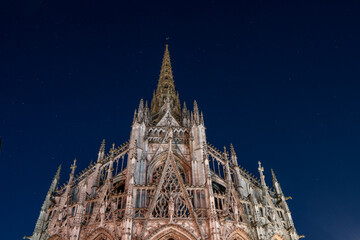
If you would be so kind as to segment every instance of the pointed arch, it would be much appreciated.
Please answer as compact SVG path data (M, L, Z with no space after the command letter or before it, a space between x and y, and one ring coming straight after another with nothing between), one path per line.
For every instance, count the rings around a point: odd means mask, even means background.
M48 240L63 240L63 238L58 234L54 234L56 235L52 235Z
M226 239L229 240L251 240L251 239L247 233L242 229L240 228L238 228L236 229L229 234Z
M154 156L152 160L150 162L147 168L147 179L148 183L154 183L153 178L158 179L159 175L161 175L164 166L167 158L168 156L168 149L167 149L163 151ZM191 182L191 170L189 165L187 164L185 159L178 154L177 153L173 153L175 160L176 165L185 183L190 184Z
M276 234L269 240L285 240L285 238L278 234Z
M98 228L95 230L86 237L86 239L91 240L115 240L115 238L111 233L110 231L104 228Z
M179 240L196 240L197 238L191 233L184 228L178 225L173 224L169 224L162 227L158 229L145 238L145 240L166 240L170 239Z

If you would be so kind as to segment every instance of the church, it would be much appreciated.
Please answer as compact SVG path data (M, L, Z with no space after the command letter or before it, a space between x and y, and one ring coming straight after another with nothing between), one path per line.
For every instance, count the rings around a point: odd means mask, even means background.
M150 105L141 99L138 109L134 113L130 136L128 141L119 146L112 145L106 150L105 139L101 144L96 162L91 164L81 172L76 174L76 159L71 166L71 173L66 184L58 187L61 167L57 171L43 204L32 236L23 238L34 240L131 240L183 240L297 240L303 237L297 233L287 202L289 198L285 196L272 169L272 187L268 186L265 179L263 166L258 162L259 177L254 176L240 166L233 146L219 150L207 141L203 114L195 101L191 110L180 102L179 95L175 88L168 46L166 46L157 87L153 95Z

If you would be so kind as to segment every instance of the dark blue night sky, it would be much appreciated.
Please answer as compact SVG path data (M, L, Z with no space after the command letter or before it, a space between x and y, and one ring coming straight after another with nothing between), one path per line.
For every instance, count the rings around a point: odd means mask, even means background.
M359 71L360 49L360 3L356 1L241 1L231 2L221 1L165 2L69 0L60 1L40 0L0 1L0 135L2 139L0 186L1 192L0 225L3 239L19 239L26 235L31 235L42 204L58 165L62 164L61 182L65 182L69 176L69 167L76 156L79 172L95 159L102 139L106 139L108 149L112 142L120 144L128 140L134 111L142 97L150 101L157 82L165 44L169 44L176 88L190 108L195 98L204 115L208 141L220 149L233 143L241 165L257 175L257 161L263 161L267 183L271 185L270 168L274 169L285 193L293 198L289 203L298 233L306 235L309 240L360 240L360 190L359 186L360 150L360 75Z

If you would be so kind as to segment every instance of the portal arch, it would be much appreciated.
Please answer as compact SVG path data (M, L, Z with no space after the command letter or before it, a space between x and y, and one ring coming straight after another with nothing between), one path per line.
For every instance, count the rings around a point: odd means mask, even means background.
M197 238L191 233L185 229L180 226L172 224L173 225L168 225L161 228L152 233L146 238L144 239L149 240L167 240L171 239L176 240L196 240Z

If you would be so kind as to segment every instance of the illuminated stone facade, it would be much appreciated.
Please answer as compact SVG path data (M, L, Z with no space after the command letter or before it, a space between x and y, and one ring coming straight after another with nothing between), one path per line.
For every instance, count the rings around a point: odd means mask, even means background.
M273 191L269 189L265 182L263 168L259 161L259 180L240 167L233 146L230 146L230 154L226 149L219 151L207 142L203 115L194 101L193 111L188 110L185 104L181 107L178 93L175 89L168 48L166 47L158 84L150 106L141 100L138 108L135 112L129 141L118 147L112 146L109 152L105 152L105 141L101 144L97 161L75 177L76 159L71 167L72 171L68 182L62 187L58 187L60 168L56 174L41 210L33 235L27 238L32 240L47 239L55 240L100 239L116 240L147 239L155 240L200 239L220 240L224 239L253 240L296 240L301 237L297 233L284 195L274 173L272 172Z

